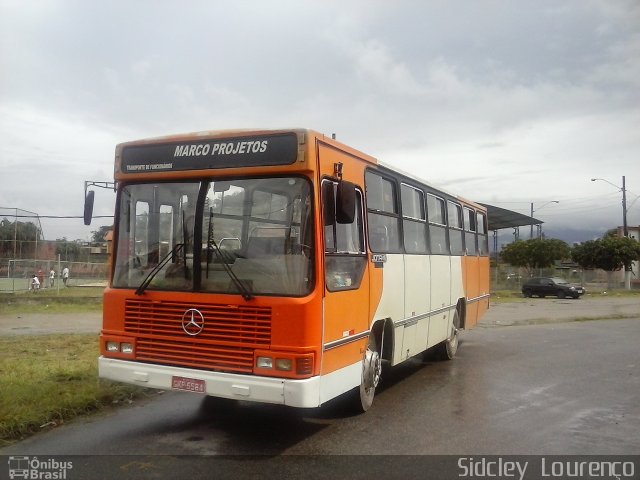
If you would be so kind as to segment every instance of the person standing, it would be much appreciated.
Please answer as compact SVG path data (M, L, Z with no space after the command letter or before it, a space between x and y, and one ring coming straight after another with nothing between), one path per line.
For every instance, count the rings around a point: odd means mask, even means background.
M54 287L55 279L55 271L52 267L49 273L49 275L50 287L52 288Z
M69 277L69 268L66 266L65 266L62 272L62 277L64 285L65 286L67 286L67 284Z

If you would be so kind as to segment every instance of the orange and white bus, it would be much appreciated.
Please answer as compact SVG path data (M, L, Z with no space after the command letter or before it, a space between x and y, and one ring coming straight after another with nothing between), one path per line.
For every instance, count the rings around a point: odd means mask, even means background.
M99 377L151 388L190 391L217 397L312 408L350 391L355 405L364 412L371 406L384 362L393 366L428 350L451 359L457 351L459 330L472 328L489 306L489 266L486 210L481 206L441 190L312 130L211 131L118 144L115 159L116 208L110 281L104 293L104 313L99 364Z

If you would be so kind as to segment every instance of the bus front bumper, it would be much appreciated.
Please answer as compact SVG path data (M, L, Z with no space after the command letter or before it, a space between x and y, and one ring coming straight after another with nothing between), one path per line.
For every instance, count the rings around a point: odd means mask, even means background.
M107 358L100 356L98 360L99 374L100 378L136 385L143 387L167 390L172 390L173 380L177 377L194 380L201 386L204 381L204 394L212 396L239 400L278 404L302 408L311 408L320 406L320 377L313 377L308 379L296 380L260 376L232 374L169 366L148 364L124 360Z

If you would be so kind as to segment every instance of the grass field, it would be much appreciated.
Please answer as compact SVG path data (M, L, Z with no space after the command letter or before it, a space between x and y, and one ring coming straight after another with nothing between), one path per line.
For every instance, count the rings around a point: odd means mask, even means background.
M56 426L75 418L126 402L144 394L145 390L132 386L117 384L97 378L98 337L94 334L59 334L57 335L0 337L0 445L6 445L43 429Z
M87 311L100 311L102 307L102 294L104 289L100 287L70 287L55 291L45 290L35 293L25 291L13 293L0 292L0 315L4 314L29 313L73 313Z
M39 431L59 425L75 418L131 401L150 392L143 389L98 379L97 360L99 353L98 336L94 334L59 334L55 335L32 335L0 337L0 446L8 444ZM69 287L56 292L44 290L34 294L29 292L0 293L0 315L39 313L65 313L101 311L103 287Z

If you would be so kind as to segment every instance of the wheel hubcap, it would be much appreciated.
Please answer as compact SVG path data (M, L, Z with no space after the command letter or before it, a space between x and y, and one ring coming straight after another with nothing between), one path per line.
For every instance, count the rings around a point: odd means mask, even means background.
M454 326L452 329L451 335L449 339L449 343L453 352L457 348L458 338L458 329Z
M450 336L447 340L447 347L449 352L451 356L455 355L458 345L458 339L459 329L458 327L459 323L459 319L456 312L456 316L453 322L451 331Z
M363 384L366 390L374 389L378 385L381 375L381 360L377 351L373 351L368 348L365 354L363 365Z

